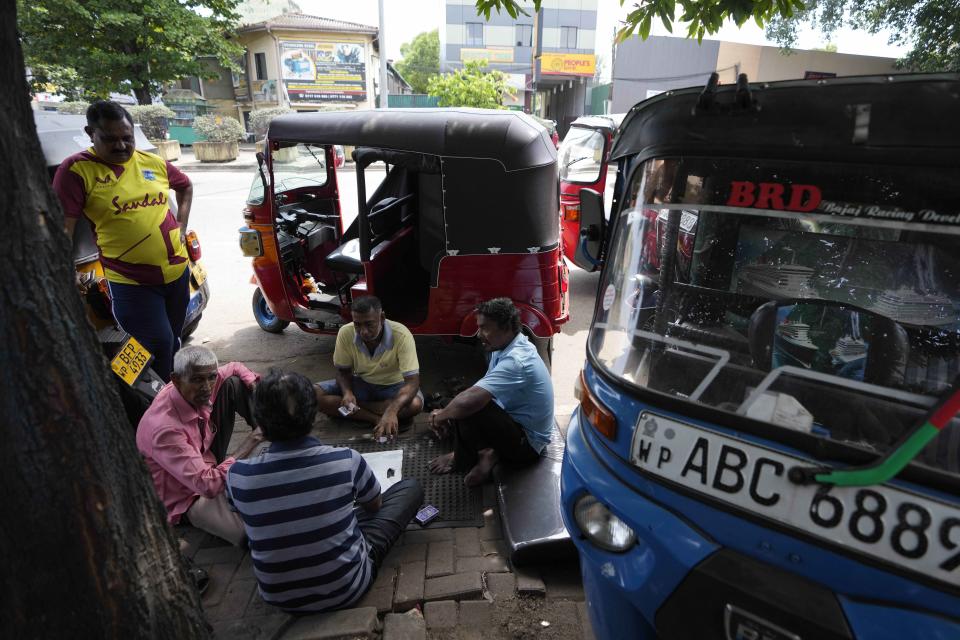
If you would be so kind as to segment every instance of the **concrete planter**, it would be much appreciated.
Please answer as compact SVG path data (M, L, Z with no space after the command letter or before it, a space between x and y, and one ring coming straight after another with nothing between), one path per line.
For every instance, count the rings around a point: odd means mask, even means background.
M273 161L277 163L290 163L295 161L299 158L298 149L296 146L292 146L272 151Z
M202 162L224 162L236 160L239 154L239 145L237 141L229 142L198 142L193 143L194 154L196 158Z
M157 147L156 153L165 160L169 161L178 160L181 156L180 142L177 140L151 140L150 142Z

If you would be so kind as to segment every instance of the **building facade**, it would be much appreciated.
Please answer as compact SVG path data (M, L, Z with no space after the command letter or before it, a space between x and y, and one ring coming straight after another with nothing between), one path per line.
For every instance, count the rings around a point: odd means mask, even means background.
M261 22L241 26L237 31L237 38L246 51L240 64L243 71L232 76L234 98L240 117L245 119L251 110L258 108L285 106L297 111L360 109L373 109L376 103L379 57L376 27L296 13L286 13Z
M676 37L651 36L646 41L633 37L617 46L613 68L613 85L610 109L613 114L625 112L638 102L668 90L705 85L711 73L718 72L721 84L734 84L739 73L745 73L750 81L771 82L781 80L857 75L898 73L893 58L844 54L815 50L795 50L785 54L779 47L743 44L704 39L699 45L695 39Z
M508 108L521 109L557 121L562 133L571 121L584 113L587 86L594 76L596 63L595 46L597 0L543 0L540 12L534 12L532 2L521 3L528 15L520 15L515 19L506 14L491 13L489 22L477 14L474 0L445 0L445 23L440 32L441 73L455 71L471 60L486 60L490 69L497 69L507 74L510 93L504 103Z

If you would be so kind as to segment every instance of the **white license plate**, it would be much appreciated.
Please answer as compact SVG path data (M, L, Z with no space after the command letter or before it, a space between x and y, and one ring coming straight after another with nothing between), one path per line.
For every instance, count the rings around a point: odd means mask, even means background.
M643 411L639 417L631 448L631 462L643 471L724 503L816 537L955 586L960 586L960 506L889 485L865 487L834 487L825 495L817 496L820 485L798 486L787 479L787 472L794 466L810 466L818 463Z

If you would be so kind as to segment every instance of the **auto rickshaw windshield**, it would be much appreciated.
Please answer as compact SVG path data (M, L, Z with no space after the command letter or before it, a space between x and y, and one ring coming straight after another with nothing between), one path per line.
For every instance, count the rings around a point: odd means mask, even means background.
M316 144L295 144L271 151L272 157L273 175L276 195L298 188L323 186L327 182L326 153L324 146ZM264 166L263 179L259 174L255 175L247 200L248 204L262 204L264 195L264 179L269 180L269 176Z
M770 439L788 429L884 453L918 422L960 373L960 257L956 250L960 226L950 189L960 178L960 170L926 172L921 168L838 165L681 157L650 159L633 171L611 245L595 320L587 348L598 367L627 384L771 424ZM956 475L960 474L959 419L955 421L916 458L921 464Z
M558 163L560 171L560 179L572 182L592 183L598 180L602 167L605 136L601 131L595 129L583 127L571 127L560 146L558 154Z

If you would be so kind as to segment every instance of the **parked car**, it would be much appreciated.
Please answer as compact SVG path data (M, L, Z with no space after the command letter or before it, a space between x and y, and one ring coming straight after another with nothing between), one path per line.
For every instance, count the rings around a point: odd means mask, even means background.
M542 118L533 114L531 117L544 127L547 131L550 138L556 148L559 148L560 140L557 127L557 123L553 120Z

